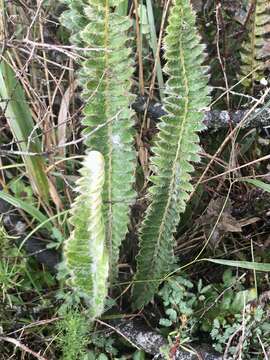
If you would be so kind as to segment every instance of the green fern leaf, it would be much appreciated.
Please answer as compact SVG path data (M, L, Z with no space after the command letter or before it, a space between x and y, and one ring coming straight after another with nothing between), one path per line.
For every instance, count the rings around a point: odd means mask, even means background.
M197 133L204 128L202 122L203 116L202 109L206 107L209 101L208 97L209 89L207 85L208 79L207 73L208 69L202 66L204 59L204 46L200 43L200 39L196 32L195 15L188 0L175 0L169 18L169 23L165 40L166 71L169 77L166 86L165 108L168 114L162 118L157 139L152 163L155 174L151 179L154 184L150 189L152 199L141 228L140 243L140 251L137 257L137 272L133 291L134 303L134 308L140 308L149 302L157 290L162 278L167 274L174 262L173 248L174 244L173 236L180 218L180 213L184 212L189 195L192 188L190 182L193 169L191 162L199 162L198 153L200 149L198 144L199 140Z
M127 34L131 24L128 17L122 16L113 9L121 4L122 0L106 0L72 1L68 0L71 9L63 16L64 25L70 21L69 26L76 28L71 40L85 48L95 48L99 51L84 51L83 55L87 59L82 62L79 77L83 91L82 95L85 101L83 125L85 126L84 135L92 134L85 142L90 149L100 151L105 159L105 182L103 196L103 210L106 232L106 239L109 251L111 273L115 275L119 256L119 248L127 232L127 227L129 220L129 209L136 195L132 187L135 168L135 150L133 146L133 112L130 106L134 98L129 92L133 70L131 58L131 50L126 46L129 39ZM98 126L99 130L91 134Z
M107 281L109 264L105 240L105 231L102 212L102 192L104 184L104 158L98 151L92 151L85 158L82 169L80 170L81 176L77 183L77 190L79 194L72 206L70 223L75 227L64 247L64 256L67 268L71 276L71 285L84 297L88 304L91 317L96 318L102 314L104 307L104 303L107 293Z
M81 30L88 24L87 18L84 11L85 7L90 5L87 0L63 0L64 3L68 5L69 9L63 12L60 19L63 26L65 26L71 33L70 42L75 45L79 46L83 46L83 44L80 35Z
M240 70L239 79L246 75L250 74L250 76L242 81L242 84L247 87L253 86L254 81L259 81L263 77L263 73L266 68L269 68L269 61L267 61L267 57L269 57L270 42L266 35L268 35L270 30L270 20L269 16L270 8L270 4L269 0L256 0L254 5L255 5L254 13L250 20L250 25L247 40L243 44L241 52L241 60L242 64Z

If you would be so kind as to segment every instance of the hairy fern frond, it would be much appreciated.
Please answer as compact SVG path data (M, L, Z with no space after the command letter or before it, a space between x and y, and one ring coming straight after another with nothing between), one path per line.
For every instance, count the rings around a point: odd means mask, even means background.
M251 74L250 76L242 81L242 84L247 87L249 87L253 84L255 80L259 81L263 77L263 73L265 69L270 67L269 64L269 55L270 43L269 39L265 36L269 34L270 28L270 2L267 0L256 0L254 3L255 8L250 20L250 25L247 40L243 44L241 52L241 59L242 65L241 65L239 77L240 79L244 76Z
M116 7L122 4L122 0L66 0L70 8L63 16L63 23L72 29L71 41L85 48L83 55L85 59L81 64L79 78L82 88L82 95L85 102L83 123L86 136L99 126L98 131L91 135L85 142L90 149L100 151L105 159L105 182L103 196L103 211L106 233L106 241L109 249L110 273L115 274L119 256L119 247L127 232L127 227L129 220L129 208L135 197L132 185L134 177L135 161L135 150L133 146L133 113L130 106L133 98L129 91L133 72L131 57L131 50L127 45L129 38L127 34L131 24L128 17L119 15ZM96 48L98 51L88 51L87 48Z
M84 160L82 169L80 170L81 176L77 183L77 190L79 194L72 205L70 222L75 227L64 247L64 257L66 265L71 277L71 284L84 298L89 306L89 310L91 318L96 318L102 314L107 293L107 281L109 268L108 255L105 238L105 230L102 211L102 192L104 184L104 159L100 152L95 151L91 151Z
M191 162L199 162L198 153L200 149L198 144L199 140L197 133L204 128L202 121L203 117L202 111L207 105L209 101L208 97L209 89L207 85L208 79L207 73L208 69L202 65L204 58L204 48L196 31L195 14L192 9L189 0L175 0L170 13L165 44L166 71L169 77L166 86L165 111L169 114L164 116L159 126L160 131L157 137L152 163L155 175L151 178L153 185L150 189L151 197L151 203L148 209L140 231L140 251L137 257L137 271L133 293L135 308L140 308L149 302L157 290L162 278L167 274L174 262L174 256L173 252L174 242L173 236L180 219L180 213L184 212L192 186L190 182L193 169Z

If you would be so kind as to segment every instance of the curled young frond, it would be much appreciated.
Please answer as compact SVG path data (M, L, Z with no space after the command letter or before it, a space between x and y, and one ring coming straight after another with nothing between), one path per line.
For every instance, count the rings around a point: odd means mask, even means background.
M102 209L102 193L104 185L104 159L100 152L95 151L91 151L84 160L82 169L80 170L81 176L77 183L77 190L79 194L72 205L70 221L74 228L64 247L64 257L67 269L71 277L71 286L83 296L89 306L89 311L92 318L96 318L102 314L104 307L104 302L107 295L107 281L109 269L108 252L106 247L104 223Z

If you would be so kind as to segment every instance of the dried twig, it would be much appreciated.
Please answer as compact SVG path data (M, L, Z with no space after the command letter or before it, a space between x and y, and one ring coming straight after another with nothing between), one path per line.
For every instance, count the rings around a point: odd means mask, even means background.
M22 350L30 354L35 357L39 360L48 360L48 359L40 355L29 348L25 345L23 344L19 341L18 340L11 337L0 336L0 341L3 341L8 342L13 344L17 347L18 347Z

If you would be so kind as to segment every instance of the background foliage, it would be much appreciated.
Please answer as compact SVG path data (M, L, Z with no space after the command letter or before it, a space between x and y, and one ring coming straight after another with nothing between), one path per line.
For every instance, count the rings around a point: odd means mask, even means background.
M87 1L58 2L50 1L36 2L25 0L1 3L1 50L0 189L0 277L1 283L0 306L0 358L36 359L145 359L153 357L146 348L136 343L137 337L118 327L123 323L131 325L140 319L138 329L148 327L167 340L162 352L172 359L178 349L193 348L193 342L208 343L226 357L263 359L269 357L269 217L268 134L263 125L237 129L230 123L218 131L202 131L199 138L194 134L202 128L191 119L201 119L201 114L186 113L187 137L193 140L192 145L182 140L181 162L185 165L185 189L189 194L189 201L178 225L179 209L183 211L185 206L174 201L170 203L171 214L176 217L166 228L165 244L169 243L166 265L169 272L174 249L173 273L167 277L167 270L159 273L147 260L143 276L165 278L154 298L141 312L131 308L131 288L136 266L135 256L138 252L138 228L142 242L151 226L149 205L160 186L179 173L170 164L179 135L179 123L173 124L177 138L165 131L174 118L168 116L158 120L145 114L135 114L130 108L135 96L150 97L152 102L162 101L168 111L181 121L184 114L173 106L175 94L183 85L183 76L175 82L174 53L179 37L164 37L169 25L179 32L180 20L173 14L168 26L169 1L109 1L109 21L104 22L105 2L92 0L92 12ZM186 7L187 1L177 1L180 10L184 6L190 41L183 44L183 53L190 64L186 78L191 102L181 99L184 105L215 111L226 111L219 119L239 111L250 111L256 121L256 106L268 112L268 1L191 1L197 14L196 23ZM69 210L76 197L75 187L79 177L80 162L87 147L104 152L106 179L102 215L118 230L106 235L114 256L109 259L116 264L119 276L114 282L107 297L103 316L90 325L87 316L87 307L78 292L68 285L68 272L61 260L63 244L72 232ZM211 101L205 100L208 89L199 69L202 64L210 69ZM144 298L145 289L137 283L138 307L153 297ZM199 151L201 162L195 164L192 179L188 174L193 168L186 161L195 160L193 153ZM208 55L204 58L195 31L200 33ZM262 68L245 79L258 61ZM122 220L120 225L110 216L116 212ZM112 179L107 178L109 163L114 170ZM77 210L83 212L82 201L76 201ZM159 253L151 246L150 258ZM61 16L72 33L59 22ZM70 4L74 17L67 13ZM163 161L156 160L161 152ZM147 221L141 226L145 213ZM85 45L96 51L85 50ZM152 209L161 207L152 203ZM157 210L151 216L156 220ZM19 137L21 130L25 138Z

